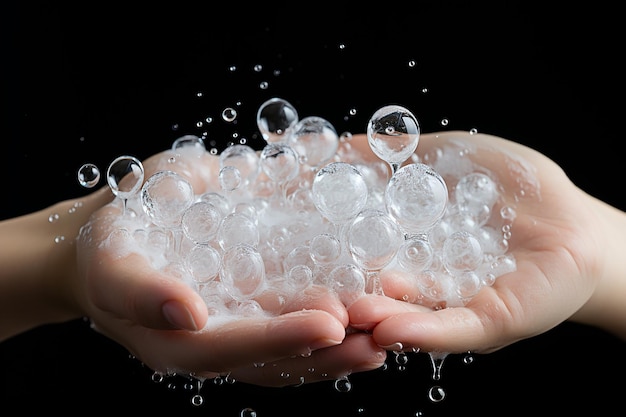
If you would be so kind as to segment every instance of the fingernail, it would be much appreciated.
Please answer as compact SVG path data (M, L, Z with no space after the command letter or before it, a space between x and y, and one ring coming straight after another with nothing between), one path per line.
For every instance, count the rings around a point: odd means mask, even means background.
M397 342L390 345L383 346L379 346L382 348L389 351L394 351L398 352L403 350L403 344L399 342Z
M329 347L338 345L342 343L342 340L336 340L328 338L321 338L319 339L313 340L309 346L310 351L311 350L315 350Z
M178 329L194 330L198 330L197 324L195 322L193 317L190 312L185 306L185 305L177 301L168 301L163 304L162 309L163 314L169 323Z

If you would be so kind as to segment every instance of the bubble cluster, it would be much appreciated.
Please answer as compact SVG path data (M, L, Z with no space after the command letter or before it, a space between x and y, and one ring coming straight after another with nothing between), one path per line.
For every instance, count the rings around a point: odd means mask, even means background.
M469 169L465 154L441 148L437 157L419 158L415 153L419 140L419 121L408 109L397 105L386 106L374 113L367 127L368 142L378 160L365 159L349 146L339 146L352 135L338 136L330 121L314 116L299 120L297 110L284 99L272 98L259 107L256 122L267 144L258 151L244 144L232 144L219 154L219 170L213 173L216 185L202 193L195 193L190 183L174 171L160 170L142 182L143 169L136 159L122 156L109 170L108 180L116 195L132 209L125 213L123 225L132 239L131 251L144 253L156 268L174 272L203 296L211 313L219 317L274 313L265 310L256 300L266 291L280 294L283 303L310 286L321 285L334 290L346 307L366 293L384 293L379 281L386 271L400 272L415 291L414 302L437 308L464 305L484 287L492 285L499 276L516 269L515 260L507 251L514 211L502 207L497 179L483 169ZM177 139L171 147L175 152L197 154L206 151L202 139L189 135ZM436 160L465 169L446 171L445 178L437 170ZM381 160L389 169L380 169Z

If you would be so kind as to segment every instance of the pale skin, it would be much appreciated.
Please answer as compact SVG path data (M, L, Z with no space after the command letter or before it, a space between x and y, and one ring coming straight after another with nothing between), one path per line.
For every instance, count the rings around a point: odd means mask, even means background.
M532 149L495 136L460 132L421 135L418 154L446 141L462 139L473 146L472 158L496 174L507 190L520 188L504 163L507 155L517 155L534 167L542 199L523 198L516 202L516 213L509 249L517 261L517 270L499 277L492 287L484 288L464 306L436 310L410 301L419 297L403 277L392 274L382 275L384 295L365 295L346 308L335 295L324 287L314 287L284 306L277 304L275 295L268 293L259 300L274 316L236 319L202 330L210 316L204 302L194 289L164 272L155 270L146 259L136 254L121 255L110 246L98 245L110 235L112 219L120 215L121 206L106 187L83 198L62 202L38 212L0 222L0 341L41 325L88 317L96 330L118 342L149 367L160 372L185 372L204 378L227 374L240 381L267 386L283 386L314 382L378 368L384 363L387 351L418 349L422 351L487 353L544 332L566 320L593 325L626 339L626 258L622 255L626 242L626 214L594 198L574 185L554 162ZM172 151L166 151L145 160L146 177L163 168L172 169L189 179L197 193L215 186L211 173L216 169L216 157L207 153L200 156L177 157L175 164L167 161ZM355 135L351 143L367 158L373 158L363 135ZM47 219L54 212L61 214L55 223ZM55 236L66 236L62 242L54 243Z

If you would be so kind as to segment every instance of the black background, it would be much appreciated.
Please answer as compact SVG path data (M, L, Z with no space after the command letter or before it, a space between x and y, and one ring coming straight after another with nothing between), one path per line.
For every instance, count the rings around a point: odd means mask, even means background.
M623 28L618 7L601 1L558 7L544 3L439 1L395 2L365 6L361 1L303 6L290 2L245 5L235 2L202 6L183 2L129 7L130 3L26 1L5 3L3 15L3 144L1 220L40 209L59 201L88 193L76 182L76 171L84 162L93 162L104 172L111 160L123 153L145 158L168 147L182 134L207 134L207 141L219 149L243 137L255 147L261 144L255 121L257 107L271 97L284 97L296 107L300 116L317 115L330 120L338 131L363 132L370 115L383 104L399 103L414 111L424 132L474 128L534 147L557 161L580 188L622 209L626 209L623 190L622 121ZM440 383L448 392L445 401L433 405L427 398L427 389L434 384L427 355L411 355L406 370L400 372L391 356L387 369L351 376L352 390L346 394L335 391L331 382L281 389L258 388L239 383L218 386L207 380L201 390L205 404L193 407L187 380L179 376L153 383L150 372L116 344L91 330L85 320L35 329L0 344L0 403L3 415L83 415L98 411L120 411L159 415L237 416L248 406L260 417L325 415L332 416L432 416L461 414L502 415L540 413L578 414L587 407L595 416L622 408L625 342L593 328L567 322L544 334L487 355L477 355L469 366L457 354L446 358ZM219 120L222 108L235 107L239 115L235 124ZM197 126L209 116L214 122Z

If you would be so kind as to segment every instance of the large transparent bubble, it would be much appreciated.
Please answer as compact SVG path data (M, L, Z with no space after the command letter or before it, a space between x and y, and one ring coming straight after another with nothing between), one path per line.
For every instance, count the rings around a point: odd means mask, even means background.
M293 105L287 101L281 98L271 98L262 104L257 111L257 125L262 136L268 143L286 140L299 119L298 113Z
M429 166L421 163L413 163L401 167L391 178L385 191L385 204L388 212L395 219L408 235L425 233L441 219L445 212L448 201L448 191L446 183L440 175Z
M420 129L418 121L411 111L399 105L389 105L381 108L372 115L367 126L367 136L369 144L373 152L380 158L389 163L392 170L392 174L400 167L403 162L407 161L415 151L419 141Z

